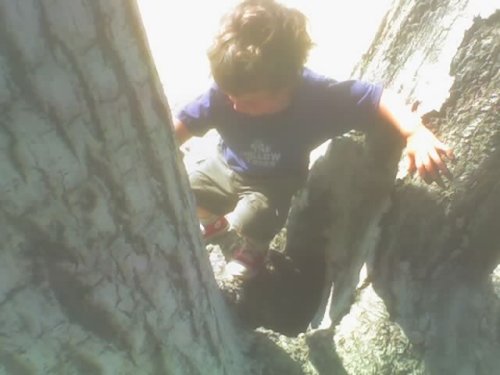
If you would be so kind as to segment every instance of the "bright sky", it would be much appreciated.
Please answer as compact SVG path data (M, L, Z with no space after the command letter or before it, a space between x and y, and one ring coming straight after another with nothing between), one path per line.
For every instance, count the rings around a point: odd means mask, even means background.
M238 2L237 0L212 0L208 1L196 0L170 1L148 0L138 0L154 59L172 109L195 97L207 87L210 81L208 65L205 53L218 26L219 21L223 14ZM349 78L352 68L369 46L385 13L389 7L391 0L350 0L346 1L334 0L281 0L282 3L299 9L308 16L311 36L316 45L311 54L307 65L314 70L340 80Z

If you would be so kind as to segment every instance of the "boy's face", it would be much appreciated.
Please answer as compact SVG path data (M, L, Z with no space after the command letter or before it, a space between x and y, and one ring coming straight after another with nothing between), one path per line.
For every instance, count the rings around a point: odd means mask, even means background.
M261 90L234 96L229 94L227 96L235 111L241 113L251 116L259 116L277 113L284 110L289 106L291 99L291 90L287 88L275 91Z

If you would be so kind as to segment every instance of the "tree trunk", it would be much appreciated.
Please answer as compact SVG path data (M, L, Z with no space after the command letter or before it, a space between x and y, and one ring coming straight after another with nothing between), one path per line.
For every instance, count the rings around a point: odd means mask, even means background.
M233 321L219 293L195 223L194 207L170 128L169 110L147 47L135 3L131 1L61 0L40 2L0 0L0 237L2 241L0 260L0 374L246 374L250 366L242 354L244 348Z

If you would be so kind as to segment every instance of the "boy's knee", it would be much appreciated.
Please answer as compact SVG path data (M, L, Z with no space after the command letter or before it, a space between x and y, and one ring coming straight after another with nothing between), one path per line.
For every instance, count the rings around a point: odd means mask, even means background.
M231 192L230 182L226 176L226 172L219 164L218 160L214 159L208 159L199 165L199 168L192 170L189 174L189 181L192 192L196 201L197 206L216 215L223 215L229 212L235 207L238 198L237 195Z
M259 193L253 193L243 197L238 203L232 214L232 224L235 230L243 236L264 242L269 242L284 223L284 220L276 208L271 205L267 197Z

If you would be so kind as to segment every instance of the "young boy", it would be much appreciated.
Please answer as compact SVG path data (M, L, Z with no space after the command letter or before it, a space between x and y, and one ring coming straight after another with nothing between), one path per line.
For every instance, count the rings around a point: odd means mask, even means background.
M184 107L178 114L174 123L176 139L182 144L193 135L201 136L212 128L216 128L221 137L217 155L206 161L190 175L190 182L197 201L199 219L206 239L224 232L230 227L225 215L231 212L231 225L244 240L245 245L234 253L227 269L233 276L245 278L254 274L262 263L270 241L285 222L292 196L307 178L309 152L325 141L352 129L364 130L378 118L386 119L405 138L411 171L416 171L428 183L441 181L440 175L450 175L443 158L453 156L451 150L437 139L401 101L378 85L355 80L340 82L319 75L304 67L312 43L306 29L306 17L297 10L286 7L272 0L244 0L225 17L220 31L208 52L214 84L202 95Z

